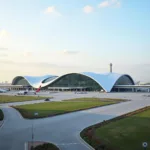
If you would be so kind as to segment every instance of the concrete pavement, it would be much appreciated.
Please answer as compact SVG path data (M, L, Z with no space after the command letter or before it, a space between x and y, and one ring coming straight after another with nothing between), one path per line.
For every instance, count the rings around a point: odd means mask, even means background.
M62 150L89 150L90 148L88 147L80 140L79 135L82 130L86 127L95 124L104 120L110 119L117 116L146 106L150 106L150 97L144 96L149 94L141 93L105 93L101 94L97 93L79 94L69 93L70 94L60 93L50 94L55 98L52 100L56 101L68 98L68 99L80 96L81 97L92 97L123 98L130 99L131 101L97 108L71 113L53 117L40 119L32 120L23 119L17 111L5 104L0 106L4 112L5 118L3 126L0 129L0 149L5 150L24 150L25 142L31 141L32 125L33 123L34 127L34 140L39 141L44 141L51 142L55 144Z

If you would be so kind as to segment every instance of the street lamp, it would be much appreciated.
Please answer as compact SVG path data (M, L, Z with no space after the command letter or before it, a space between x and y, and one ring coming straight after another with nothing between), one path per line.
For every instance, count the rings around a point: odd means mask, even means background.
M146 150L146 149L148 145L148 143L147 142L143 142L142 145L144 148L144 150Z
M33 127L34 123L34 119L33 118L32 125L32 148L33 148L34 136L34 132ZM38 116L38 112L36 112L35 111L34 116Z

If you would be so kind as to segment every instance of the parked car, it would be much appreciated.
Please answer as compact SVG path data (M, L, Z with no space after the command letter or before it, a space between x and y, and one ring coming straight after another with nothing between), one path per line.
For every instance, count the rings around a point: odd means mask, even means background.
M50 101L50 99L48 98L46 98L45 101Z

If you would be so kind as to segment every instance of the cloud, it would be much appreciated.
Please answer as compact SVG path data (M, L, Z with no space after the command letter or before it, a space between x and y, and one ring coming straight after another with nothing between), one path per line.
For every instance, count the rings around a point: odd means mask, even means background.
M9 48L1 47L0 46L0 51L7 51L8 49Z
M20 62L21 64L29 66L27 65L30 65L30 67L39 67L44 68L42 67L47 68L58 67L58 65L57 64L53 64L48 62Z
M0 57L7 57L9 55L7 54L2 54L4 53L0 54Z
M18 64L16 62L9 60L0 60L0 63L7 64Z
M10 46L10 34L7 30L3 29L1 29L0 32L0 51L5 51L9 49L7 48L6 48L9 44Z
M28 67L36 67L34 66L39 67L37 66L42 67L56 67L57 65L56 64L52 64L47 62L23 62L17 61L19 62L8 60L0 60L0 63L7 64L15 65L19 66L19 64L21 68L22 65L26 65Z
M44 62L21 62L19 61L17 62L9 60L0 60L0 63L10 65L14 65L20 68L22 68L22 64L24 67L31 68L40 68L38 69L45 68L60 68L58 69L63 68L71 68L75 67L78 68L82 66L71 65L67 64L68 65L64 64L56 64L58 63L54 64L56 63Z
M11 34L9 32L4 29L3 29L1 30L0 31L0 40L2 40L4 38L9 36Z
M2 47L0 47L0 57L4 57L8 56L8 50L7 52L8 48Z
M33 53L29 51L27 51L23 53L24 58L25 57L29 57L33 55Z
M84 13L87 13L88 14L93 12L94 10L94 8L92 6L88 5L83 8Z
M106 1L104 1L99 4L99 6L100 8L104 7L108 7L110 4L108 0Z
M100 8L113 7L120 7L121 5L120 0L105 0L99 4L98 7Z
M73 51L63 50L63 54L66 54L71 55L79 53L79 51Z
M44 12L46 14L53 14L58 16L62 16L62 14L56 10L55 6L50 6L47 8L46 9Z

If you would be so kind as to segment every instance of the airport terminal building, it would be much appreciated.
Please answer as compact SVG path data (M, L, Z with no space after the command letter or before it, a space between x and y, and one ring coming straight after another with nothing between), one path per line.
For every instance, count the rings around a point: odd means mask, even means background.
M81 73L71 73L65 74L61 76L52 75L38 76L39 77L33 76L18 76L14 78L12 82L12 86L17 86L17 90L19 87L19 90L24 89L28 87L29 88L36 89L40 87L40 85L43 90L60 91L96 91L107 92L111 92L132 91L135 89L131 88L125 88L125 86L133 86L135 85L134 81L131 76L130 76L126 74L121 74L109 72L109 73L102 74L90 72L85 72Z
M133 79L130 75L126 74L120 74L112 72L112 63L110 63L110 72L106 73L100 73L88 72L76 73L76 72L64 74L60 76L55 75L35 76L16 76L12 81L11 85L5 86L0 87L1 88L8 88L12 90L23 90L30 89L34 90L39 88L40 86L41 90L57 91L88 91L109 92L150 92L150 85L135 85L135 83Z

